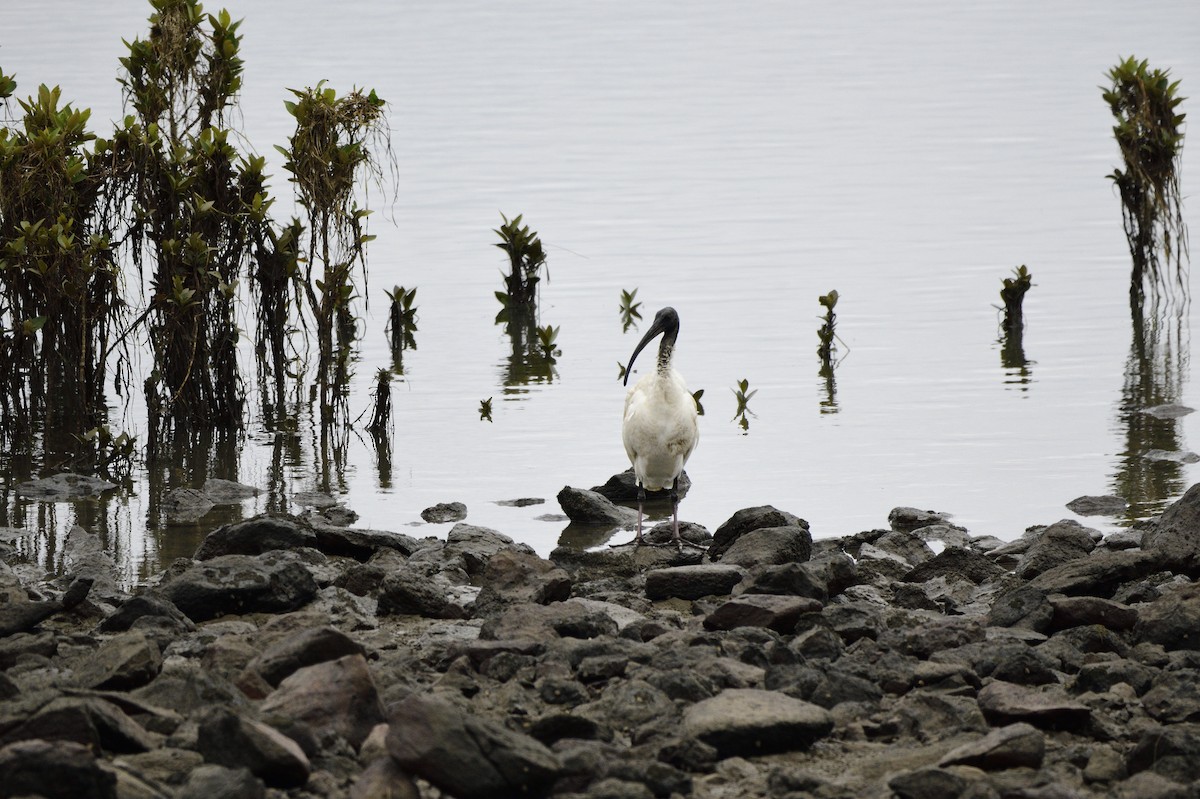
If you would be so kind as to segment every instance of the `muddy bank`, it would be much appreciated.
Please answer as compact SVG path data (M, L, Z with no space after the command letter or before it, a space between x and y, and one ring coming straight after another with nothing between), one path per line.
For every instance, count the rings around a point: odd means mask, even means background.
M1012 542L975 537L936 514L898 507L878 530L814 542L799 516L773 507L745 508L713 532L685 524L686 545L555 550L547 559L495 531L459 522L443 540L343 527L314 518L260 517L224 527L133 595L121 590L101 547L89 547L81 529L71 575L47 578L0 543L0 797L452 797L554 796L623 797L1200 797L1200 499L1198 486L1145 529L1105 536L1071 521L1051 522Z

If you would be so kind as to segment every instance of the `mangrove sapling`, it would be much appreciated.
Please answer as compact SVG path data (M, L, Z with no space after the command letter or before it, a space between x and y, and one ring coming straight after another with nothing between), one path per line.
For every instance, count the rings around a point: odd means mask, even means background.
M485 420L489 422L493 421L492 415L493 409L492 403L493 397L486 398L488 399L481 400L479 410L481 421Z
M1023 297L1032 286L1031 275L1024 264L1014 269L1014 277L1003 279L1000 295L1004 305L1003 329L1007 332L1021 329L1023 325Z
M838 293L835 289L827 294L818 298L819 303L826 309L822 324L818 331L819 345L817 351L824 364L831 366L832 354L836 347L835 343L836 333L836 318L835 309L838 299Z
M414 333L417 329L415 299L417 288L407 289L401 286L395 286L392 290L384 292L390 300L388 321L386 329L394 363L402 369L402 352L407 349L416 350Z
M532 331L536 324L537 315L536 300L541 268L546 265L546 256L538 233L521 224L523 215L519 214L511 220L502 214L504 224L494 231L501 239L495 246L505 251L509 259L509 273L504 277L505 292L495 292L503 307L496 317L496 323L504 322L509 333L515 337Z
M349 356L356 329L351 303L360 292L353 275L356 264L360 266L365 291L366 273L366 245L375 237L366 233L367 211L356 202L356 187L369 180L382 183L381 153L390 152L384 102L373 90L365 93L355 89L342 96L321 82L314 88L290 90L297 100L284 105L297 124L286 148L277 148L287 159L284 166L296 188L298 199L308 218L309 240L303 255L302 287L316 327L319 353L318 374L322 423L331 422L344 401L349 378Z
M561 355L561 349L557 348L557 339L560 327L548 326L537 328L538 345L541 356L547 363L551 364L555 363L556 356Z
M60 104L61 89L40 86L36 97L17 101L24 115L20 126L0 126L0 405L4 422L0 426L0 440L17 431L43 430L70 445L70 436L100 424L106 412L104 390L106 376L105 355L125 311L112 242L113 231L103 212L102 190L110 174L105 143L86 129L91 112ZM0 87L6 95L15 90L13 79L0 75Z
M1111 86L1102 93L1116 120L1113 133L1123 157L1124 169L1115 169L1108 177L1117 187L1122 204L1124 229L1133 263L1130 292L1132 306L1140 308L1147 286L1154 293L1174 286L1186 299L1187 232L1183 218L1179 171L1184 136L1182 125L1185 115L1176 111L1183 98L1176 93L1180 81L1170 82L1169 70L1151 69L1146 61L1130 56L1108 71Z

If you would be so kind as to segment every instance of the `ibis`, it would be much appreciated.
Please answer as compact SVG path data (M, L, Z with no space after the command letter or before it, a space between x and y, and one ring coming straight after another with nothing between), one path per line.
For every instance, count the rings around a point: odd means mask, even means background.
M672 366L672 357L680 326L679 317L674 308L666 307L657 313L652 324L634 350L625 373L624 382L627 386L634 362L639 354L656 336L661 335L655 369L638 380L626 394L622 432L624 446L633 467L638 491L638 521L635 543L642 544L643 504L647 491L670 489L673 520L673 544L681 545L678 517L678 483L685 464L696 447L699 437L696 403L683 378Z

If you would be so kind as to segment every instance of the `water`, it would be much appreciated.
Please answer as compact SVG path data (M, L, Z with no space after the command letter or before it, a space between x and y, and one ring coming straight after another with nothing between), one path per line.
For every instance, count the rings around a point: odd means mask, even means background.
M249 501L198 526L167 528L157 522L156 497L165 488L201 484L208 474L264 486L275 479L290 493L328 486L371 527L444 536L443 525L420 525L420 510L440 501L463 500L469 519L549 552L565 529L554 496L563 485L590 487L627 467L619 432L623 390L616 378L641 332L621 333L619 292L637 288L646 326L659 306L674 305L683 319L676 366L704 396L700 446L687 468L694 484L681 516L713 529L739 508L768 502L808 519L817 537L881 527L897 504L944 510L975 533L1014 538L1028 526L1073 517L1065 502L1137 483L1138 515L1153 514L1195 480L1195 465L1145 466L1138 453L1163 440L1183 451L1197 442L1196 416L1150 425L1130 408L1139 393L1194 404L1188 361L1190 322L1167 335L1130 372L1132 331L1127 300L1129 264L1116 196L1105 178L1119 159L1099 87L1119 57L1134 54L1172 72L1188 96L1200 80L1200 7L1188 2L1118 2L846 4L547 3L307 4L243 1L224 4L242 24L246 77L240 112L247 142L271 162L276 194L289 196L273 146L287 141L286 87L373 87L388 102L398 181L384 196L374 190L369 292L352 407L366 411L374 371L388 365L385 288L418 286L416 344L393 388L395 433L390 474L380 472L374 448L353 437L345 463L321 469L309 429L278 443L256 417L245 445L228 453L208 452L98 503L38 506L10 497L7 522L28 528L23 545L49 566L61 561L62 537L75 520L102 535L132 581L191 549L211 523L261 512L270 500ZM51 15L29 0L9 0L0 11L0 69L17 76L22 97L40 82L62 85L65 99L91 108L98 133L122 113L116 78L122 40L145 35L148 4L57 2ZM508 340L493 322L504 254L492 246L501 214L523 214L550 249L550 279L541 293L541 322L562 327L553 379L506 387ZM1000 280L1024 263L1036 283L1025 300L1024 369L1003 365L996 309ZM817 373L818 296L838 290L839 360L833 387ZM756 390L746 431L735 420L734 386L743 378ZM133 412L116 423L144 437L144 422ZM523 497L545 498L545 505L518 507L495 503ZM1090 518L1086 523L1107 530L1130 519ZM492 397L493 422L480 421L479 403Z

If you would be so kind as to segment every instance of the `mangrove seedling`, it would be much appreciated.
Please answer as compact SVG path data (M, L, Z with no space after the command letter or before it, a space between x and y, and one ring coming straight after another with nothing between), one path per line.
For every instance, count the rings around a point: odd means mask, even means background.
M1008 332L1020 329L1023 325L1023 297L1032 286L1031 275L1024 264L1014 269L1014 277L1003 279L1000 294L1004 307L1003 329Z
M549 325L537 328L538 346L542 357L547 361L553 363L556 356L561 355L561 350L556 348L556 343L560 327Z
M641 315L639 309L642 303L635 301L637 290L636 288L631 292L621 290L620 310L623 332L627 332L630 327L636 326L635 320L641 320Z
M401 351L408 349L416 349L415 339L413 334L417 329L415 316L416 312L415 301L416 288L406 289L401 286L396 286L390 291L384 290L390 302L387 330L394 357Z
M822 324L818 331L819 344L817 352L823 361L829 365L835 346L836 331L835 333L836 320L835 307L838 300L838 293L835 289L827 294L818 298L819 303L826 309Z
M489 422L493 422L492 415L493 409L492 405L493 397L488 398L480 401L479 413L481 421L485 420Z
M523 215L519 214L511 220L501 213L504 224L494 231L501 239L495 246L505 251L509 259L509 272L505 277L505 292L496 294L504 307L495 321L524 326L531 325L536 317L536 291L542 267L546 264L546 256L539 235L527 225L521 226Z
M1180 81L1169 81L1169 70L1151 69L1146 61L1130 56L1108 71L1112 86L1101 91L1116 120L1113 131L1124 162L1124 169L1115 169L1108 177L1117 187L1122 204L1124 229L1133 263L1130 292L1133 306L1140 306L1147 283L1153 291L1170 287L1169 277L1173 277L1174 285L1186 296L1187 288L1183 262L1187 257L1187 234L1183 217L1179 173L1184 134L1181 126L1186 115L1177 111L1183 98L1176 93Z

